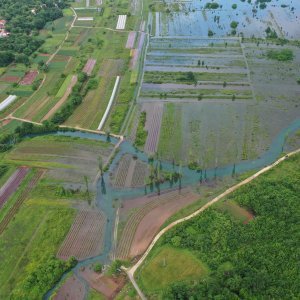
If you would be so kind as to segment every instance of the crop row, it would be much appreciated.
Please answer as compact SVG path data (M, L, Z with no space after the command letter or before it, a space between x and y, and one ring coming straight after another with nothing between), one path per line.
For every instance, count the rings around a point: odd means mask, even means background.
M126 180L127 176L127 172L129 168L132 157L129 155L125 155L121 160L117 169L116 177L115 179L115 183L114 183L116 187L124 187Z
M147 111L148 115L148 119L146 124L146 128L148 132L148 134L144 150L149 153L154 153L157 151L157 147L159 135L161 124L163 113L163 104L154 104L156 105L151 105L151 108L149 112Z
M68 234L58 252L58 257L62 259L67 259L72 256L73 256L80 260L96 255L100 254L101 250L103 246L103 242L105 223L105 217L103 213L99 211L80 211L77 216Z
M174 191L169 192L154 197L156 198L143 206L132 214L130 216L128 220L122 233L122 235L117 247L117 258L124 259L128 258L130 250L134 236L139 224L146 215L153 209L170 201L176 201L182 197L186 197L190 193L186 190L184 190L179 194L178 189Z
M144 181L146 176L147 176L147 165L144 163L140 161L136 161L136 163L134 171L132 178L131 185L131 187L139 187L144 185Z

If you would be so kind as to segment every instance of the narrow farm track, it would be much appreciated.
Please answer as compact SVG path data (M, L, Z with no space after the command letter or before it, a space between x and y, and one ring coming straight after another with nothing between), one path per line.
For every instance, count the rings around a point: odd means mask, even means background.
M121 267L127 274L129 278L142 300L147 299L143 293L138 286L134 278L134 274L136 271L143 263L150 252L162 235L177 225L181 223L189 220L194 217L198 215L211 206L233 192L240 188L240 187L249 183L258 177L262 174L272 169L285 160L294 155L300 153L300 149L293 151L282 157L269 166L265 167L251 176L239 183L228 189L224 192L218 196L213 199L202 207L191 214L185 217L173 222L159 232L155 237L143 255L136 264L129 268Z
M94 130L80 127L76 126L74 127L72 126L60 125L57 127L66 129L67 128L85 132L93 133L102 135L106 135L107 133L103 131L99 130ZM43 125L42 123L36 122L26 119L15 117L11 115L10 116L0 119L0 121L12 120L16 120L27 123L31 123L37 125ZM110 136L116 138L120 140L116 146L117 149L122 141L123 143L124 137L121 135L110 133Z
M0 235L2 234L9 223L13 218L16 213L26 199L28 197L40 178L42 177L45 172L44 170L38 170L34 177L33 177L29 183L26 188L19 197L15 203L8 212L0 223Z
M71 7L72 10L74 14L74 18L67 31L64 39L60 44L58 48L56 50L49 58L46 63L48 65L53 59L56 55L61 49L63 45L66 41L68 39L71 28L75 27L74 26L74 24L77 18L77 14L75 10Z

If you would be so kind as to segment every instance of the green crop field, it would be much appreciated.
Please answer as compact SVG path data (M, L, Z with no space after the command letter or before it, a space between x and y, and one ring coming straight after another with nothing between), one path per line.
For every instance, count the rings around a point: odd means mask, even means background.
M39 270L47 268L48 262L51 257L55 256L59 246L70 227L74 216L74 210L61 205L57 206L43 204L43 199L38 203L31 204L28 200L2 235L0 241L0 254L3 265L0 271L0 282L1 280L0 294L1 298L6 299L12 297L17 298L26 295L25 282L29 276ZM45 293L51 286L50 280L39 292Z
M139 280L140 285L144 288L144 290L151 293L162 289L175 282L181 282L186 280L191 281L195 279L205 279L209 273L208 268L195 256L189 251L185 250L181 250L168 246L164 246L153 252L153 254L147 260L140 271L136 276Z
M61 98L65 93L70 83L72 78L72 74L69 74L64 81L56 95L57 98Z

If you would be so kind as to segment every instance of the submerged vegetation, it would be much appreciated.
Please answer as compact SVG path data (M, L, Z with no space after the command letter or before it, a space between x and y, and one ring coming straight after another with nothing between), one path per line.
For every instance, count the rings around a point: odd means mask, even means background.
M137 129L136 137L135 141L135 145L136 147L140 147L144 145L146 141L148 133L144 128L146 123L146 111L142 111L144 112L141 112Z
M279 61L289 61L293 60L294 56L293 51L289 49L285 49L281 50L270 50L267 52L267 56L270 60L271 59Z

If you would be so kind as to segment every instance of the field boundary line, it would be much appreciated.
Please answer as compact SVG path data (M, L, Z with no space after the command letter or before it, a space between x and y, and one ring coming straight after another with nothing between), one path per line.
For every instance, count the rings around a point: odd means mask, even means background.
M74 11L73 7L70 7L74 14L74 18L72 22L67 30L64 40L61 42L59 46L56 50L49 58L46 63L47 66L53 59L56 55L61 49L63 45L66 41L68 39L70 30L74 27L74 24L77 18L77 14L75 10Z
M242 51L242 55L244 59L244 61L246 65L247 71L247 75L249 83L251 88L253 100L256 101L256 97L253 84L251 80L251 74L247 58L245 52L245 47L242 41L242 38L240 38L240 46Z
M235 185L229 188L224 192L219 195L191 214L183 218L177 220L173 222L163 229L156 235L147 249L143 255L138 261L137 263L130 268L125 268L123 265L122 268L127 274L131 282L135 288L142 300L146 299L146 298L138 286L134 278L134 274L144 261L150 252L162 235L177 225L186 221L198 215L211 206L228 195L235 191L242 186L252 181L258 177L262 174L272 169L279 164L288 158L300 152L300 148L296 150L289 153L275 161L274 163L265 167L249 177Z
M117 243L118 227L119 219L119 215L120 207L118 207L116 214L114 229L114 236L113 234L114 239L112 253L112 260L115 260L116 256Z

